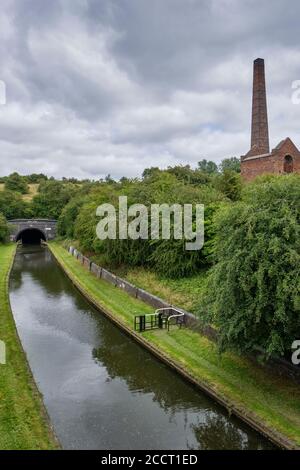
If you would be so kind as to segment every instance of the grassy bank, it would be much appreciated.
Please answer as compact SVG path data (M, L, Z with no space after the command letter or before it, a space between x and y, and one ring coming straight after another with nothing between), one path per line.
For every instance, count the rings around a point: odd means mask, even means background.
M8 276L15 250L17 245L0 245L0 339L6 343L6 365L0 365L0 450L27 449L52 449L57 447L55 439L48 424L46 413L39 393L35 385L17 334L8 299Z
M207 282L207 269L204 269L198 274L188 278L174 279L164 278L152 271L141 268L134 268L130 269L117 271L117 274L125 278L130 282L139 287L146 290L155 295L165 300L169 303L177 306L196 314L201 298L205 291L205 287Z
M93 253L86 253L82 252L97 264L107 269L137 286L163 299L169 303L175 305L195 314L196 314L203 295L204 295L208 280L207 273L209 268L203 268L200 272L193 276L186 278L174 279L163 277L154 271L140 267L133 268L125 266L118 267L109 265L101 255ZM66 247L71 245L82 251L76 240L64 240L62 244Z
M273 439L288 438L290 446L294 445L300 447L300 388L293 382L279 377L247 359L231 354L225 354L220 358L214 344L196 332L187 329L181 330L175 329L169 333L164 330L158 330L144 333L142 337L200 383L208 387L220 398L227 402L228 406L233 408L268 430ZM94 302L108 310L121 322L128 327L132 328L134 314L152 311L148 306L132 298L128 294L93 276L58 243L52 243L51 249L70 277L77 283Z
M38 190L39 184L28 184L28 193L22 195L22 199L25 201L30 202L33 198L38 192ZM5 185L4 183L0 183L0 191L4 191L5 189Z

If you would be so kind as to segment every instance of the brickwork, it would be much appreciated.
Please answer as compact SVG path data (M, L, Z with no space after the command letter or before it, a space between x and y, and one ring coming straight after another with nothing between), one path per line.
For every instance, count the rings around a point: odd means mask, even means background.
M300 153L291 140L287 138L276 147L270 154L253 157L245 157L241 163L241 173L244 180L249 181L259 175L268 173L277 174L286 174L286 168L285 161L287 156L292 157L292 172L300 173Z
M265 74L264 59L257 59L254 61L253 74L253 87L252 110L251 142L251 147L250 154L255 155L269 153L269 138L268 127L267 104L266 95Z
M244 180L249 181L262 174L283 174L296 172L300 174L300 152L289 137L279 143L277 147L270 152L269 147L269 140L266 93L264 59L257 59L254 61L253 82L252 116L251 139L251 149L246 155L241 157L241 174Z

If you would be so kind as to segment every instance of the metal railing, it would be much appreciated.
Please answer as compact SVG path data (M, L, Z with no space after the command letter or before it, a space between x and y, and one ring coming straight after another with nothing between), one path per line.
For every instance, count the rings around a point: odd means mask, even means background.
M171 323L171 319L175 319L175 321L174 325L179 325L179 328L181 328L184 323L184 319L185 315L184 313L179 313L181 314L177 314L169 316L167 322L167 327L168 331L169 331Z
M185 325L185 314L179 310L175 308L171 307L158 308L154 313L142 315L136 315L134 319L134 327L135 331L144 332L142 331L157 329L163 329L165 328L169 331L172 324L171 320L176 319L174 325L177 325L181 328L184 323Z

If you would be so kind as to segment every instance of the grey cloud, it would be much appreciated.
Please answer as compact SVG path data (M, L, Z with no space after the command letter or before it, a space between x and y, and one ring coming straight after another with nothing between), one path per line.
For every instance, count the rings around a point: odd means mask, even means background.
M174 163L193 164L205 157L218 161L227 156L240 155L248 150L250 120L252 60L259 55L266 58L271 144L275 144L288 134L299 144L300 107L291 103L291 82L300 78L300 53L298 27L300 4L296 1L273 0L271 6L268 0L151 0L54 0L47 2L40 0L3 0L0 21L0 79L6 81L8 104L0 107L0 173L4 174L16 170L22 173L43 171L55 176L102 177L109 173L115 177L139 175L145 167L152 165L163 167Z

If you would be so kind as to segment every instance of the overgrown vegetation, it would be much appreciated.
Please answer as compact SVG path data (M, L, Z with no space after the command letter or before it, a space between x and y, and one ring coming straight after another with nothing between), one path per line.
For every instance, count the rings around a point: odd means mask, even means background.
M178 179L170 170L162 171L153 168L153 171L145 172L142 180L132 180L124 179L118 183L112 182L99 184L93 188L82 205L74 222L74 229L70 228L83 250L92 251L99 255L113 266L117 267L123 264L130 266L148 266L162 275L174 278L195 274L198 269L209 263L210 226L213 212L217 209L218 205L228 200L224 194L213 186L212 181L208 184L199 185L186 183L182 178ZM207 236L205 249L201 251L185 251L185 240L165 240L161 239L153 240L147 239L129 240L110 240L100 241L96 235L95 228L99 219L96 216L96 209L101 203L109 202L118 207L118 199L120 195L128 197L128 205L137 204L142 204L148 208L148 230L151 231L150 204L166 204L170 205L177 204L205 204ZM67 213L62 213L59 224L64 226ZM69 211L73 208L71 201ZM171 227L174 221L171 216Z
M39 184L37 193L29 200L25 200L18 190L0 190L0 211L7 219L23 217L41 217L58 219L58 232L61 237L76 240L78 248L112 270L126 272L130 280L143 283L142 287L147 288L151 278L151 290L163 297L168 292L169 297L178 298L177 292L180 286L192 284L193 288L187 288L182 297L181 306L189 305L194 312L198 311L202 319L214 323L220 331L220 351L233 348L243 352L261 348L269 355L289 355L292 340L297 339L300 330L299 269L299 175L271 176L259 178L253 183L244 186L241 180L239 158L230 158L222 161L219 166L205 159L201 160L196 168L179 165L162 170L156 167L145 169L141 178L125 178L115 181L109 176L99 181L81 181L63 178L59 181L41 174L22 177L14 175L0 179L7 189L10 179L20 182L20 177L27 184ZM95 230L100 218L96 216L96 208L103 203L111 203L117 209L119 196L127 196L129 206L133 204L143 204L149 209L151 204L205 204L205 246L200 251L185 251L185 240L142 239L132 240L99 240ZM198 290L196 278L205 276L205 286ZM147 230L151 231L151 219L149 214ZM171 229L174 224L174 218L171 214Z
M0 213L0 243L4 243L8 241L9 233L9 229L8 224L6 219L2 213Z
M77 188L74 184L70 183L62 184L60 181L50 180L41 182L39 186L39 192L32 200L30 208L32 213L35 217L48 218L52 218L57 219L60 215L64 207L68 203L72 196L76 195Z
M19 192L19 193L24 194L28 193L28 185L25 179L21 176L18 173L14 172L6 178L5 183L5 189L7 190Z
M161 276L153 270L139 267L130 267L122 265L124 266L115 269L116 274L128 280L133 284L152 293L165 300L170 304L175 305L195 314L197 314L199 306L202 304L203 298L208 287L208 281L207 268L204 268L198 271L195 275L187 277L181 277L176 279ZM101 264L101 260L97 260L95 256L95 261Z
M291 349L292 342L299 337L300 327L300 177L295 175L259 179L245 188L240 202L221 208L215 218L215 230L214 249L215 263L210 276L210 288L207 290L205 312L209 320L218 326L220 331L220 346L222 350L233 348L243 351L252 351L258 347L266 351L266 355L282 355Z
M0 191L0 212L8 219L21 218L30 216L31 212L30 208L22 198L21 194L17 192L12 191L8 190L3 190L5 191Z

